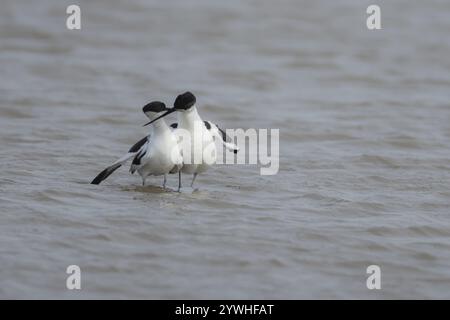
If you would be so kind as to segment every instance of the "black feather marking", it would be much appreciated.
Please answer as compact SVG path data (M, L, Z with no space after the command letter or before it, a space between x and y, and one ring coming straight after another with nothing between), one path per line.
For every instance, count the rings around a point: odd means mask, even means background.
M154 101L149 103L143 107L143 111L144 113L151 112L158 113L166 110L166 107L164 103L159 101Z
M142 158L146 153L145 151L141 151L141 152L137 154L133 160L132 165L139 165L141 164L141 160Z
M173 123L169 126L172 127L174 129L175 129L179 126L178 125L177 123Z
M225 142L231 142L231 138L230 137L226 135L225 131L216 125L216 126L220 132L223 140ZM233 151L235 155L236 154L238 153L238 149L234 149Z
M138 151L139 151L140 148L148 141L148 137L145 137L143 138L133 145L129 150L130 153L134 153Z
M204 121L204 123L207 129L210 130L211 129L211 125L208 121Z
M222 136L222 140L225 142L229 141L227 140L231 141L231 137L230 139L226 134L225 131L220 128L216 125Z
M174 108L179 109L187 110L192 107L196 103L196 99L194 95L190 92L185 92L185 93L178 95L174 103Z
M121 164L116 164L105 169L95 177L91 184L98 185L116 170L120 167L121 167Z

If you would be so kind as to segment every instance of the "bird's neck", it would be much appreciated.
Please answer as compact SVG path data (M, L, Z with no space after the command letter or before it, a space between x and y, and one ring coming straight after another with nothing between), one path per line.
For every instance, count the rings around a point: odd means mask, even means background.
M164 119L157 119L153 124L153 131L154 133L159 132L166 131L164 130L169 130L169 128Z
M192 125L197 121L202 121L197 111L196 106L194 106L189 109L179 114L179 120L180 124L184 124L183 123L187 124Z

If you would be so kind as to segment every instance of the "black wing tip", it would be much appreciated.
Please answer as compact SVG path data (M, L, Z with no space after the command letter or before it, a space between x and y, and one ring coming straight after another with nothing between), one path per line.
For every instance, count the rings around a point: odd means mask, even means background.
M98 185L107 177L107 175L109 168L108 168L106 169L105 169L101 172L92 180L91 184Z
M101 172L92 180L91 184L96 185L98 185L116 170L121 166L121 164L117 164L117 165L109 167L105 169Z

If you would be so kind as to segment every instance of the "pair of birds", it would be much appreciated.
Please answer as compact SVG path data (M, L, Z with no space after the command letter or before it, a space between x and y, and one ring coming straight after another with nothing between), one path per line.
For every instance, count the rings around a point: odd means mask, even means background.
M178 192L181 188L181 173L193 174L191 188L198 174L207 170L216 160L216 147L214 143L214 137L218 139L227 149L237 153L238 147L232 143L223 130L209 121L203 121L197 112L196 103L196 97L190 92L186 92L177 96L173 108L167 108L163 102L153 101L143 107L143 111L150 121L143 126L153 124L148 135L133 145L125 155L97 175L91 183L98 185L129 160L133 158L130 170L132 174L137 171L142 179L142 184L145 185L146 178L151 175L156 176L164 176L163 188L166 188L167 174L173 174L178 173L179 177ZM183 128L191 137L192 142L195 130L201 129L201 143L188 144L187 153L179 136L176 132ZM174 112L178 112L178 123L174 123L169 127L163 118ZM192 163L191 159L198 159ZM208 152L204 151L208 147Z

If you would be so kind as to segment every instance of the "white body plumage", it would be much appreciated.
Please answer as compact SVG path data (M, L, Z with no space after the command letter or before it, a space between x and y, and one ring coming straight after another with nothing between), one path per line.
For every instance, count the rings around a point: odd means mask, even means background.
M195 174L205 172L212 165L216 162L217 151L212 134L206 127L204 122L199 115L195 106L194 106L186 110L178 113L178 128L190 133L190 144L187 148L182 145L184 141L180 141L180 147L183 153L183 157L184 163L182 169L182 173ZM188 153L190 148L190 154L186 154L186 150Z

